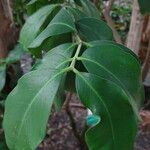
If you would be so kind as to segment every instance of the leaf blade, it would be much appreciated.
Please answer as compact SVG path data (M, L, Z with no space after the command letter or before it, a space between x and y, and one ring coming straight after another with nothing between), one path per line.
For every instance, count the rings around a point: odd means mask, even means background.
M70 16L65 8L62 8L58 13L53 19L44 31L40 34L37 37L30 45L29 47L30 49L38 47L42 44L43 41L49 37L56 35L62 34L65 33L73 32L75 31L75 27L72 17Z
M29 17L27 21L23 27L20 34L20 38L19 40L20 42L23 46L25 50L29 48L28 47L37 35L38 34L41 27L50 13L52 13L52 11L58 6L56 5L49 5L47 6L46 6L42 8L35 13Z
M92 18L86 17L88 18L83 18L77 22L77 27L79 31L79 32L84 39L89 42L89 41L102 40L111 40L113 39L113 35L112 30L108 27L106 23L101 20L95 19L96 18Z
M135 139L137 124L136 117L135 117L131 107L127 104L128 102L128 98L126 94L117 86L109 81L94 75L87 73L82 73L76 72L76 88L82 103L92 111L94 115L97 115L101 117L101 122L96 125L88 130L86 134L86 141L90 150L105 149L112 149L119 150L121 146L123 150L127 150L126 149L132 150L133 148L133 144ZM128 135L129 136L133 137L129 140L127 139ZM120 105L118 106L116 111L116 106ZM117 121L121 119L121 122ZM121 133L126 133L124 134L119 134ZM122 112L122 114L119 113Z
M52 104L56 96L62 79L69 70L66 67L68 66L69 62L57 68L56 63L54 69L50 68L51 63L50 58L53 57L52 61L54 60L54 56L58 64L64 61L72 55L75 45L69 44L64 44L55 48L55 49L50 52L55 55L48 54L45 57L44 62L39 65L35 70L27 74L20 79L17 86L11 93L8 97L6 101L6 107L4 121L4 127L6 139L8 145L10 149L19 150L23 147L26 150L34 150L44 137L46 128L46 125ZM56 57L58 52L60 53L63 52L66 57ZM11 106L15 105L15 107ZM38 114L38 119L37 117Z

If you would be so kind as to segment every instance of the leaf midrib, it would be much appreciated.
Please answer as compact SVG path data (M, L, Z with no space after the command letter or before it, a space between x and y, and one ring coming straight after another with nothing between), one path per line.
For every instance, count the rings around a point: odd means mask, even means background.
M34 97L30 104L29 105L29 106L25 113L21 122L19 132L18 130L18 135L16 139L17 139L19 138L23 124L24 120L25 122L26 115L27 115L29 110L36 99L37 96L38 98L38 96L42 91L44 88L45 87L51 82L58 76L70 70L70 68L68 67L61 70L61 71L56 74L45 83L45 84ZM66 49L69 50L77 44L72 44ZM61 64L65 63L67 61L63 61ZM17 141L19 140L15 140ZM52 51L51 52L52 54Z

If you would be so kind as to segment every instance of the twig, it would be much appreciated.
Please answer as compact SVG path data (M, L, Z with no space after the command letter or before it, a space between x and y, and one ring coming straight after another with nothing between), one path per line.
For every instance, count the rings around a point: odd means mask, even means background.
M70 101L72 97L72 93L70 92L69 91L66 95L66 100L64 105L66 112L67 113L70 120L70 125L72 128L72 132L73 130L74 135L80 144L81 146L81 150L87 150L87 147L84 140L82 136L81 137L77 130L76 123L76 122L70 110L69 105Z
M106 2L106 5L103 11L103 16L104 14L105 19L112 30L113 32L114 37L116 42L122 44L122 41L120 36L117 31L116 32L115 26L112 19L110 15L111 8L115 0L109 0L110 1Z
M139 54L139 52L141 44L142 31L143 31L144 16L141 15L143 14L141 14L138 2L138 0L133 0L133 4L132 13L130 27L127 40L126 45L129 48L137 55Z
M150 69L150 41L149 39L149 43L146 57L145 62L143 66L142 72L142 76L143 82L145 80Z
M80 104L72 103L71 102L69 106L72 107L83 109L87 110L85 109L88 109L84 106Z

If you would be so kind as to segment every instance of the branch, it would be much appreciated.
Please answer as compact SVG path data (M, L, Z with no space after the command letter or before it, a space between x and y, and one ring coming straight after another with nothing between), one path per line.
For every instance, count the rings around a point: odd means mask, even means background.
M122 44L122 41L120 36L117 31L116 32L115 26L112 19L110 15L111 8L115 0L108 0L110 1L106 2L106 5L103 11L103 16L104 14L105 19L112 30L113 31L113 35L115 39L116 42Z
M150 39L149 41L148 49L147 53L144 65L143 66L142 74L143 82L145 80L150 69Z
M10 5L10 0L1 0L2 5L4 12L4 13L9 20L10 18L10 20L13 24L13 18L12 9Z
M84 140L83 139L82 135L81 137L80 134L78 132L75 119L74 118L70 109L70 101L72 97L73 94L70 92L69 91L66 95L66 100L64 106L65 109L70 121L70 125L72 128L72 132L73 130L74 135L80 144L81 146L81 150L87 150L87 147Z
M126 44L128 48L132 49L135 54L138 55L140 48L141 39L142 35L143 26L144 18L141 14L138 2L139 1L135 0L133 2L133 7L131 20L129 34L128 32L127 44Z
M12 49L14 45L18 39L17 28L16 29L15 25L13 21L13 17L12 10L10 4L10 0L0 0L0 58L5 58L7 55L9 50Z
M70 107L83 109L85 110L88 109L84 106L80 104L72 103L70 103Z

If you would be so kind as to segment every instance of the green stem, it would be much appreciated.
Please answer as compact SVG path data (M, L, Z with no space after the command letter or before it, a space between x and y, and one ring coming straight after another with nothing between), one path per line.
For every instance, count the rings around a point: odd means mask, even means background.
M76 39L79 44L75 54L73 58L72 57L72 61L70 65L70 68L74 68L76 61L80 53L80 52L82 45L82 40L78 37L80 36L76 35Z

